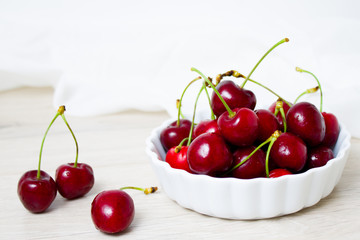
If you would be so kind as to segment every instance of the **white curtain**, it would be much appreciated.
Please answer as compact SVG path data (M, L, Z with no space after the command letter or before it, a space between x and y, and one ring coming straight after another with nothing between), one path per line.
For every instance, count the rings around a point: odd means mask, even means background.
M360 115L359 111L360 97L360 83L357 79L360 51L360 32L359 1L232 1L228 0L216 1L164 1L160 0L114 1L54 1L0 0L0 91L23 86L54 86L54 106L66 105L68 114L86 116L116 112L131 108L148 111L166 110L172 115L176 114L175 102L188 82L197 76L190 68L195 67L212 77L233 68L246 76L259 59L271 46L284 37L288 37L291 41L278 47L261 63L251 78L271 88L291 102L303 91L316 85L315 80L308 74L295 72L296 65L312 72L321 80L324 93L324 111L333 113L344 123L354 136L360 137ZM250 82L245 87L255 92L258 101L257 108L269 106L277 98ZM183 105L185 114L191 115L195 98L200 87L199 83L191 87L185 97ZM319 106L319 93L302 98ZM205 96L199 106L200 111L207 111L208 107Z

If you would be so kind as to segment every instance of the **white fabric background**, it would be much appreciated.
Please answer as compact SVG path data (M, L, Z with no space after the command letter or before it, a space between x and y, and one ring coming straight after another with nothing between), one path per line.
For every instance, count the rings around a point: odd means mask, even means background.
M65 104L68 114L83 116L112 113L132 108L149 111L166 110L172 115L176 114L175 102L188 82L198 75L189 70L194 66L210 77L234 68L246 76L258 60L271 46L284 37L288 37L291 41L282 45L269 55L251 77L270 87L291 102L306 89L317 85L310 75L297 73L294 68L298 66L315 73L324 86L324 111L334 113L347 127L355 137L360 137L360 104L358 73L360 50L360 1L278 1L226 1L163 1L159 0L147 1L140 0L136 1L54 1L0 0L0 91L22 86L54 86L54 107ZM245 87L256 92L259 107L270 105L277 98L249 82ZM184 112L191 115L196 93L200 87L200 83L192 87L185 97ZM319 106L319 93L302 98ZM207 107L204 100L199 107L206 111Z

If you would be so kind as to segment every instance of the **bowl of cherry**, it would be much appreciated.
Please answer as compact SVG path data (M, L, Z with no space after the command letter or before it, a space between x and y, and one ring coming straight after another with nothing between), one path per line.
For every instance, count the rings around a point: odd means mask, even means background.
M177 103L178 117L166 121L158 127L154 129L146 141L146 152L156 175L162 188L169 198L185 208L210 216L229 219L265 219L290 214L314 205L331 193L340 179L348 157L351 137L345 126L339 122L335 115L322 110L323 94L319 80L310 72L296 67L296 71L311 74L317 82L317 86L303 92L292 102L286 100L269 88L249 77L260 63L274 48L288 41L287 37L270 48L246 77L238 72L233 70L218 75L214 78L208 77L195 68L190 69L199 75L187 85ZM267 108L256 108L256 95L250 90L245 88L245 84L249 81L264 87L277 97ZM189 87L196 86L195 82L200 83L199 92L195 100L192 118L184 117L181 104L184 94ZM197 102L201 94L207 95L210 113L208 118L195 120ZM320 107L318 108L312 103L298 100L305 94L311 94L320 90ZM245 78L240 86L232 78Z

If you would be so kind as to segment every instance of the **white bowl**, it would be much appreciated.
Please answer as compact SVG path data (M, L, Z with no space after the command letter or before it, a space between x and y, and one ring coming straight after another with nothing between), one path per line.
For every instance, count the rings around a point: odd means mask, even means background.
M288 175L277 178L238 179L234 178L217 178L204 175L191 174L183 170L173 169L165 160L165 152L160 142L159 136L162 129L169 125L175 119L164 122L160 127L153 130L150 136L146 141L146 151L150 158L152 166L158 178L162 188L168 196L182 206L200 213L216 217L230 219L261 219L274 217L293 213L307 207L313 206L323 198L330 194L340 179L349 154L351 137L349 133L341 123L341 131L336 145L334 151L335 158L331 160L323 167L311 169L301 174Z

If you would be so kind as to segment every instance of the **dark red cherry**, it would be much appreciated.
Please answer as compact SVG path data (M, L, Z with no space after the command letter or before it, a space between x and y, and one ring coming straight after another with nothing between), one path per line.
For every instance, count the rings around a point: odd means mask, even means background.
M233 81L225 80L219 83L216 88L225 101L231 109L247 107L246 108L254 109L256 104L256 99L255 95L252 91L244 89L237 85ZM211 106L215 115L218 117L227 110L226 109L221 101L214 91L211 98Z
M217 120L204 120L197 124L194 130L194 138L195 138L200 135L204 133L211 132L215 133L220 134L220 131L218 125Z
M40 178L37 177L38 170L33 170L25 173L20 179L18 183L17 193L21 201L25 208L31 212L36 213L44 212L51 204L54 200L57 194L56 184L52 177L44 171L40 171Z
M269 110L263 109L258 109L260 110L255 110L255 112L259 120L259 130L258 139L257 139L259 142L263 142L267 140L276 130L280 130L280 124L278 120L273 113L272 114Z
M188 149L187 156L188 163L190 168L194 173L203 174L214 176L218 174L222 173L228 170L232 163L232 155L225 141L221 135L214 133L204 133L199 136L193 140Z
M259 127L259 120L255 112L248 108L237 108L232 111L236 114L231 117L228 112L224 112L218 119L218 123L220 131L225 140L234 145L242 147L252 145L258 137Z
M283 131L284 131L284 127L283 120L282 116L280 112L279 111L276 117L278 119L280 126L280 130ZM290 106L284 102L282 100L283 106L283 107L285 115L285 117L287 113L290 108ZM276 103L277 102L275 102L270 105L269 110L270 112L275 113Z
M258 149L249 159L237 168L231 172L231 176L238 178L244 179L248 179L260 177L265 177L265 153L260 149ZM252 153L256 148L253 146L248 146L250 147L241 148L237 149L233 154L233 162L232 166L235 166L242 161Z
M312 146L316 146L320 144L323 140L325 136L325 123L324 119L322 115L316 107L312 104L308 102L301 102L297 103L290 108L286 116L288 131L300 137L307 145Z
M270 178L277 178L285 175L289 175L293 174L289 171L285 169L275 169L271 171L270 170L269 177Z
M188 161L187 160L187 156L188 146L181 146L183 147L175 146L177 147L173 147L167 152L165 160L172 168L181 169L182 169L190 173L192 172L189 167Z
M307 164L307 166L309 169L323 166L330 160L334 158L334 156L333 152L330 148L323 146L319 146L309 150Z
M271 158L279 168L285 168L293 172L298 172L302 170L306 163L307 157L307 148L305 144L302 139L293 134L289 133L282 133L277 139L274 143L270 151L270 156Z
M326 146L332 149L333 149L337 141L340 131L340 127L337 119L336 116L330 113L322 112L322 115L324 119L326 128L325 135L323 142L321 144L322 146Z
M67 163L69 164L64 164L58 167L56 171L55 177L57 188L59 192L64 198L68 199L72 199L80 197L84 195L89 192L92 188L94 184L94 174L92 168L88 165L84 163L77 163L77 167L74 167L74 163Z
M174 146L178 146L182 140L188 137L190 132L191 126L191 121L190 121L186 119L181 119L179 123L181 124L177 125L177 121L172 122L169 126L162 130L160 134L160 140L166 152L167 151Z
M134 217L135 211L134 203L131 197L125 192L121 190L107 190L109 191L104 191L98 194L94 199L91 206L91 216L94 224L96 228L103 232L108 233L116 233L121 232L128 228L132 222Z

